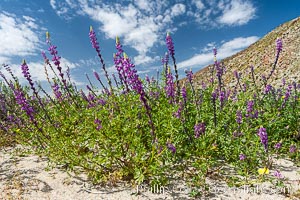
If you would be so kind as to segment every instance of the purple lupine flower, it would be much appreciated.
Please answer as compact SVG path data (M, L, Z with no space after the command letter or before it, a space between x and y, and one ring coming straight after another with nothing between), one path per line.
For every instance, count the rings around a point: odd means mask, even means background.
M205 123L197 123L196 125L195 123L194 130L195 138L199 138L200 135L204 133L205 133L206 128Z
M282 50L282 40L281 39L277 39L276 42L276 46L277 54L279 54Z
M31 88L34 94L37 95L37 92L35 86L34 88L34 84L31 78L31 76L29 72L29 68L28 65L27 65L25 60L23 60L23 62L21 66L22 71L23 75L27 80L30 85Z
M47 38L47 42L49 45L49 46L48 50L53 57L52 56L52 61L53 61L55 66L56 66L62 81L65 87L67 88L66 81L65 77L64 79L64 73L63 75L62 69L60 65L60 61L61 57L59 56L58 55L57 47L51 44L50 39L48 31L46 34Z
M189 72L188 70L185 71L186 75L186 77L187 77L189 82L191 83L192 82L193 74L192 70L190 68Z
M222 105L224 101L225 101L226 97L226 96L224 91L221 91L219 95L219 99L221 103Z
M89 102L91 102L95 101L96 98L95 95L90 92L89 91L87 98Z
M284 78L282 78L282 86L285 86L286 84L286 79Z
M279 170L276 170L273 175L277 178L280 179L284 178L282 174L281 174Z
M169 53L173 58L175 54L174 45L174 44L172 40L172 37L171 37L169 32L168 31L166 38L166 42Z
M103 99L99 99L98 102L100 104L103 106L106 105L106 101Z
M247 88L247 86L244 82L243 87L243 92L246 92Z
M253 111L254 102L255 101L251 100L249 102L248 100L247 107L247 111L246 109L247 112L246 117L251 117L252 115L251 114Z
M217 54L217 50L215 46L213 49L213 53L215 57Z
M239 158L241 161L246 159L246 156L243 154L241 154L240 153Z
M100 121L97 117L94 121L94 122L96 125L96 130L99 131L102 127L101 122L102 124L101 119Z
M173 76L171 72L170 67L167 73L166 80L167 78L167 85L165 87L166 94L169 99L169 103L173 103L174 102L175 92L175 88L173 80Z
M216 61L215 63L216 69L216 74L219 79L221 76L222 76L224 72L220 62Z
M183 108L183 103L181 100L179 103L179 107L177 111L174 113L173 114L176 118L180 119Z
M214 100L215 101L217 97L217 95L216 91L214 91L211 96L212 96L212 100Z
M236 122L239 124L243 123L242 122L242 114L241 110L237 110L236 115Z
M98 73L95 71L93 73L95 77L98 81L100 81L100 77Z
M282 143L280 141L278 144L277 142L274 146L274 148L278 150L279 149L282 147Z
M151 84L151 81L148 75L146 73L145 78L146 82L149 84Z
M168 52L166 52L164 57L163 57L161 61L162 61L162 65L165 66L167 66L169 61L169 56Z
M291 94L292 90L292 86L293 85L289 84L286 90L285 97L284 98L284 102L288 101L289 98Z
M259 114L258 110L255 110L253 116L252 114L252 118L257 119Z
M20 105L22 110L26 112L27 116L32 120L30 121L34 121L34 111L33 107L30 106L23 92L20 90L16 88L14 90L14 94L17 104L19 104Z
M92 27L93 26L90 26L89 37L93 48L95 49L97 53L100 53L100 49L99 44L97 41L96 35Z
M235 78L238 79L239 79L239 74L237 70L235 70L234 73Z
M268 136L266 130L266 128L261 127L258 131L258 135L260 138L261 142L264 146L265 151L267 151L268 145Z
M56 99L61 100L62 100L62 93L60 91L59 85L56 83L53 84L55 85L52 85L53 92L56 98Z
M174 154L176 153L176 148L173 144L168 142L167 144L167 148Z
M268 84L269 85L266 85L265 89L264 93L265 91L265 94L267 94L272 90L272 86Z
M90 91L92 91L91 87L88 85L86 85L86 88Z
M187 92L185 87L183 86L181 90L182 97L183 97L185 103L187 100Z
M291 153L295 153L297 149L296 146L297 145L291 145L289 149L290 154Z

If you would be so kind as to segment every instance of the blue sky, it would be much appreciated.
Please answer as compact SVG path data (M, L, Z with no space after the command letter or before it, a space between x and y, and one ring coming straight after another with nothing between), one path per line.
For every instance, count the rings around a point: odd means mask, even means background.
M40 52L48 48L45 41L45 32L50 31L52 43L58 46L58 53L62 58L62 67L68 65L71 70L72 81L83 88L86 84L85 72L93 78L91 73L95 70L101 73L101 66L94 50L91 46L88 35L90 24L94 27L107 68L110 73L115 73L112 56L115 51L115 37L119 36L124 49L135 64L140 76L153 75L162 68L160 60L166 51L165 42L165 36L167 31L171 33L175 46L175 53L181 78L185 69L191 69L195 72L213 62L212 47L218 48L218 58L221 59L231 55L247 47L281 24L299 16L300 0L285 1L281 0L158 0L97 0L0 0L0 64L5 63L10 65L13 71L18 77L22 77L20 66L22 59L26 59L31 73L35 81L45 81L43 59Z

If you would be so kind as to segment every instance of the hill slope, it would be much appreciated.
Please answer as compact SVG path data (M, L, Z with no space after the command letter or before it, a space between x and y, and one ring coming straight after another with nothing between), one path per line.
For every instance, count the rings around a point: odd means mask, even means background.
M225 64L226 72L223 78L225 84L230 86L235 85L236 81L233 74L235 70L242 73L242 78L250 78L250 66L253 65L257 81L261 81L261 76L263 75L268 76L272 68L275 59L276 51L276 39L282 38L283 48L276 69L269 81L272 85L277 85L281 83L283 76L288 81L294 81L299 82L300 78L300 17L294 19L281 25L250 46L246 49L232 56L222 60L221 63ZM210 78L210 72L209 68L214 65L209 65L194 74L194 81L196 85L201 85L202 81L207 82Z

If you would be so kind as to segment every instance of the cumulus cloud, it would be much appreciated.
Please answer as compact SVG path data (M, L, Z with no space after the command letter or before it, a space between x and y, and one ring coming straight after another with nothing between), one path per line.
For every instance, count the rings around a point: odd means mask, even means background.
M222 23L220 24L233 25L241 25L245 24L255 16L256 9L255 8L249 1L233 0L229 3L230 4L225 5L225 9L223 11L222 15L218 18L218 22Z
M50 4L59 16L69 19L75 13L86 16L99 23L99 29L108 39L113 39L117 36L121 37L124 45L127 45L136 50L138 55L134 59L141 64L147 63L153 60L149 54L154 46L164 40L165 33L168 31L175 32L179 26L183 27L192 23L198 23L197 27L208 28L218 28L224 26L229 26L242 25L254 18L256 10L253 4L248 0L243 1L241 0L192 0L190 4L184 3L177 3L173 1L163 0L145 0L123 1L99 1L77 0L64 0L58 1L54 0L50 0ZM189 21L186 21L186 17L189 17ZM177 16L183 16L181 19ZM75 12L68 12L71 10Z
M17 56L24 56L35 55L39 51L40 43L37 32L38 26L33 18L29 16L23 16L22 18L18 18L14 15L3 11L0 15L0 36L1 40L0 51L0 64L10 62L11 58Z
M255 42L259 39L257 36L251 36L249 37L244 37L246 38L241 37L235 38L229 41L222 44L218 49L218 56L217 54L218 59L222 59L232 55L246 48ZM191 58L180 62L178 64L178 68L188 68L195 67L199 68L209 64L213 62L213 55L212 51L213 47L213 44L209 44L204 48L204 52L200 54L195 55Z

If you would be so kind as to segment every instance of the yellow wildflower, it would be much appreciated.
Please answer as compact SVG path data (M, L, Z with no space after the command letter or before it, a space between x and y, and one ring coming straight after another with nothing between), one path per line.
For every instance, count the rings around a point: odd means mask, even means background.
M269 169L265 167L263 168L259 168L258 171L259 175L269 174Z

